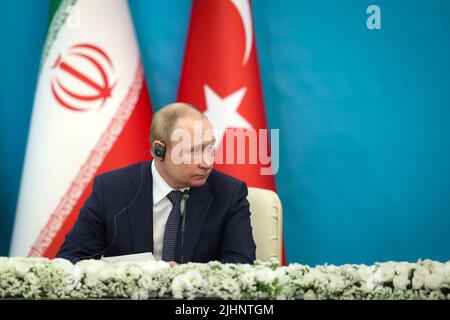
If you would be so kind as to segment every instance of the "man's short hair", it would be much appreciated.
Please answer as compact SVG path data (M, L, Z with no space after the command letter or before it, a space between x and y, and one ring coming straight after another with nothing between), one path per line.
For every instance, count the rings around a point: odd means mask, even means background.
M155 140L160 140L166 144L170 143L172 133L178 120L179 119L186 115L195 113L201 116L207 117L193 105L188 103L180 102L176 103L170 104L162 108L153 115L151 127L150 132L150 148L153 155L153 144Z

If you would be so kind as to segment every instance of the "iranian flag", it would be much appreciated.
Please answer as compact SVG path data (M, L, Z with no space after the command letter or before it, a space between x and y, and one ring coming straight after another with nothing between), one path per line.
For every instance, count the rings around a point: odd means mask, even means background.
M270 133L267 126L258 62L250 0L194 0L193 4L179 91L178 100L190 103L202 109L213 125L217 142L215 168L247 182L247 186L275 190L274 174L278 171L276 154L270 154ZM238 144L239 137L244 137L247 144ZM283 263L287 262L283 254ZM237 137L232 145L233 137Z
M10 255L15 256L54 257L62 243L67 232L71 229L84 202L92 190L93 179L97 174L150 158L148 151L148 137L152 112L144 78L142 62L128 6L126 0L71 0L52 2L50 22L43 51L29 134Z

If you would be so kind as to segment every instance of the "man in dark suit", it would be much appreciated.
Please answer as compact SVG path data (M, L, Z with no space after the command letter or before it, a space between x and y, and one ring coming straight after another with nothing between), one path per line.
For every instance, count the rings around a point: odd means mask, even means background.
M204 115L192 106L184 103L175 103L162 108L153 116L150 138L153 160L132 165L100 175L95 178L92 193L85 203L73 228L68 234L57 256L75 262L84 259L148 252L152 252L157 260L169 261L173 264L188 262L206 262L216 260L226 263L252 263L255 259L256 246L252 234L246 184L234 178L213 169L215 139L210 122Z

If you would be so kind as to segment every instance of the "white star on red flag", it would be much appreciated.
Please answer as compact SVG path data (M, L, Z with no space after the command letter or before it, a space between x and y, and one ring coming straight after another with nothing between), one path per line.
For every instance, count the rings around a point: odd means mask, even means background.
M227 128L243 128L245 129L252 128L252 125L243 117L237 111L246 92L246 87L242 88L223 98L222 98L207 85L205 85L204 88L205 99L207 108L204 113L210 121L214 129L215 136L218 142L217 146L219 146Z

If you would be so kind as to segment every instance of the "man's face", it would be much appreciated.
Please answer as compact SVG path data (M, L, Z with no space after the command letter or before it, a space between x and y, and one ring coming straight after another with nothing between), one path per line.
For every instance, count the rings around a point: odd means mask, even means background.
M201 186L205 183L208 177L211 172L214 160L214 147L215 139L211 125L206 118L193 115L188 115L178 120L171 138L172 140L167 146L166 157L162 163L166 174L172 183L176 188Z

